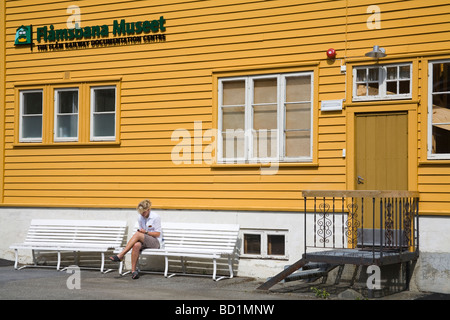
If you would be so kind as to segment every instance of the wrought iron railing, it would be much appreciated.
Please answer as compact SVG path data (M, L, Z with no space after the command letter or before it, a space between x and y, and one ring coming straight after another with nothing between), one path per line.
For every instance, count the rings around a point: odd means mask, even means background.
M304 249L306 254L308 248L343 249L351 249L368 250L380 252L416 252L419 246L418 229L418 213L419 193L408 191L303 191L304 205Z

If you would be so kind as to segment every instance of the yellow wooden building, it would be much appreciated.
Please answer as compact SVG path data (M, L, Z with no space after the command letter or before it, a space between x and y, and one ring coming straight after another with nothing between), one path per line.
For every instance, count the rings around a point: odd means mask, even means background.
M242 274L265 275L265 268L278 268L302 254L296 243L302 239L299 224L302 207L301 190L343 190L366 189L420 191L422 251L443 253L450 260L448 233L450 221L450 4L445 0L418 1L295 0L180 0L128 1L108 0L88 1L40 0L6 1L0 6L0 50L1 62L0 85L0 219L2 228L13 228L35 216L71 215L75 216L130 215L140 199L151 198L154 207L166 220L231 221L240 223L244 238L240 266ZM9 258L6 242L0 254Z

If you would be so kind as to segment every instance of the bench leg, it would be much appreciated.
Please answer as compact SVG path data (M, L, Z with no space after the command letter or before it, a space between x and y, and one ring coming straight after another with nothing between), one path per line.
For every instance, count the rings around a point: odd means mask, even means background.
M183 256L181 256L180 259L181 260L182 270L183 274L186 274L186 271L185 260Z
M165 266L164 277L168 278L167 277L168 275L168 258L169 257L165 256Z
M230 274L229 279L232 279L234 275L233 273L232 264L232 256L228 256L228 264L229 272ZM225 276L223 276L216 279L216 259L214 259L214 267L213 280L218 281L222 280L223 279L227 277Z
M32 250L32 255L33 263L36 267L37 265L37 263L35 250Z
M232 262L232 257L230 256L228 256L228 264L230 275L230 279L232 279L234 275L233 273Z
M102 252L101 255L101 265L100 272L102 273L104 272L105 256L104 252Z
M14 269L17 270L18 268L18 260L19 256L18 253L18 249L15 249L15 260Z
M57 251L57 255L58 259L56 268L59 272L60 271L61 255L60 251Z
M122 275L123 267L123 261L120 261L119 266L119 274Z
M119 267L119 274L122 276L124 276L132 272L131 271L131 270L124 272L125 266L125 257L121 262L120 260Z
M213 280L216 281L217 264L216 258L213 258Z

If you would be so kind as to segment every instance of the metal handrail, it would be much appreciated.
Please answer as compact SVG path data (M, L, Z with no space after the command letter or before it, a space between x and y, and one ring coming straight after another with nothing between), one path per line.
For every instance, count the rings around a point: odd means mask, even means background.
M383 256L383 252L418 252L419 241L418 208L419 192L415 191L393 190L304 190L302 194L304 201L304 253L309 248L352 249L358 249L365 248L372 251L374 259L376 253ZM312 204L307 205L308 199L313 200ZM310 217L309 225L306 216Z

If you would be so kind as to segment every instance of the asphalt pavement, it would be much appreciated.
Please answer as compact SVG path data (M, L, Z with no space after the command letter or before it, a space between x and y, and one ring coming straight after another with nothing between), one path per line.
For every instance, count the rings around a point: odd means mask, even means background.
M369 300L357 295L350 287L338 286L316 287L328 293L326 297L317 295L317 291L312 290L313 284L297 281L277 284L268 291L256 290L265 280L237 276L231 279L224 279L220 281L213 281L210 276L189 276L177 275L171 278L165 278L162 273L142 273L139 279L133 280L130 275L121 276L116 269L104 275L97 270L73 269L58 272L55 268L27 267L21 270L15 270L11 261L0 260L0 303L6 306L10 303L26 300L53 301L73 301L77 300L90 301L108 301L108 309L119 309L125 305L128 313L131 305L126 303L141 300L148 300L143 304L136 304L136 306L146 306L150 309L157 308L167 310L168 315L188 315L202 317L232 315L254 314L260 312L282 314L290 314L291 310L301 307L316 306L323 301L362 300ZM413 301L431 299L449 299L449 295L405 291L374 300L405 300ZM142 313L142 307L137 307L136 313ZM28 310L19 308L20 313ZM205 313L209 307L209 316ZM275 306L275 311L269 308ZM32 307L28 311L35 311ZM115 303L120 300L125 302Z

